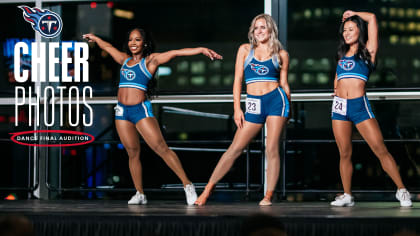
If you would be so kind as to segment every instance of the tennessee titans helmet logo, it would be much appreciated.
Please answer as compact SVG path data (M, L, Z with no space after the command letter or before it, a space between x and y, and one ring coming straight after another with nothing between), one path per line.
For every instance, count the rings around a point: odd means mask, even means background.
M122 72L125 78L130 81L135 79L136 75L134 71L126 69L122 69Z
M343 59L339 61L339 66L343 69L347 71L351 70L353 69L355 65L355 61L353 60L347 60Z
M251 69L257 73L259 75L264 75L268 74L269 70L267 66L251 63L250 62L251 68Z
M41 36L48 38L53 38L57 36L61 32L63 24L60 16L54 12L46 9L32 8L25 6L19 6L17 7L23 10L23 17L27 22L31 23L33 29L41 34Z

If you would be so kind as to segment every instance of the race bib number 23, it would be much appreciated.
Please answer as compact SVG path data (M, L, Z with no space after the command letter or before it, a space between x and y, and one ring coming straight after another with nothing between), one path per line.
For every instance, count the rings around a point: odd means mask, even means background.
M261 100L259 99L251 98L247 98L246 101L246 112L252 114L258 115L261 114Z

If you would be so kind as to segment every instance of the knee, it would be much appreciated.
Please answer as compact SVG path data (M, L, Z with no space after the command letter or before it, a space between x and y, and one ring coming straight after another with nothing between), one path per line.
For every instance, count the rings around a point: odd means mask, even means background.
M351 161L352 151L351 149L340 149L340 160L345 161Z
M276 147L269 147L269 145L266 149L266 158L269 160L274 160L279 159L279 149Z
M167 145L164 141L160 141L158 142L152 146L151 147L157 154L162 155L168 152L169 151L170 151L169 147Z
M237 157L242 154L243 150L242 148L232 145L231 145L226 152L226 154L228 154L226 158L230 160L236 160Z
M133 146L129 147L125 146L127 147L125 147L129 157L132 158L138 158L140 154L140 147Z
M375 145L371 147L372 149L372 150L379 159L384 159L390 156L390 155L386 147L384 146L386 145Z

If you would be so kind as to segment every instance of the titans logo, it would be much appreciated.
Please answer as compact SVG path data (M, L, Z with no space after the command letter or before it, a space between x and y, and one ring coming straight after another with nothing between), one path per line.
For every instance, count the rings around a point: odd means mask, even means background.
M36 8L36 7L32 8L25 6L17 6L23 10L23 17L27 22L31 23L33 29L41 34L41 36L48 38L53 38L57 36L61 32L63 24L60 16L54 12L49 10Z
M122 69L121 71L126 79L130 81L135 79L136 75L134 71L127 69Z
M259 75L266 75L269 71L268 67L265 67L267 66L251 63L250 62L251 68L251 69L257 73Z
M344 59L339 61L339 66L343 69L347 71L351 70L353 69L355 65L355 61L353 60L346 60Z

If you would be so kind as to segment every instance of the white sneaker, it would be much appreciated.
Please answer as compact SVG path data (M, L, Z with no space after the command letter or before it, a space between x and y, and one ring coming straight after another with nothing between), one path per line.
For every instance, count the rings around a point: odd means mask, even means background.
M184 188L184 189L186 196L186 200L188 205L193 205L196 200L197 200L197 196L194 185L192 184L187 184Z
M332 201L330 204L333 206L338 206L342 207L349 206L354 206L354 198L349 194L345 193L342 195L340 195L335 198L335 201Z
M137 191L135 195L128 201L128 204L139 204L143 205L147 204L147 200L145 195L140 193Z
M412 205L411 197L409 192L404 188L400 189L398 189L396 193L396 197L400 202L401 207L411 207Z

